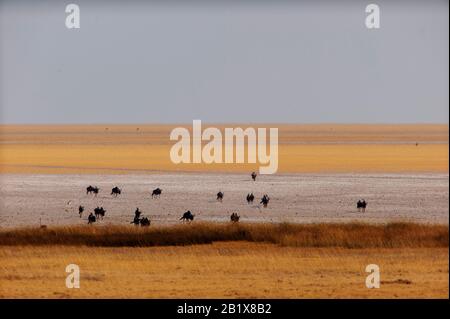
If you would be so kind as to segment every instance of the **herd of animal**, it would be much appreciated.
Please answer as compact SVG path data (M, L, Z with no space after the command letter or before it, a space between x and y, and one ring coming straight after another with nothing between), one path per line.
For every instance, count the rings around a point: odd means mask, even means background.
M103 207L96 207L93 212L90 213L88 217L88 225L104 219L106 211ZM136 207L134 219L129 223L139 226L139 225L145 227L150 225L150 218L142 216L142 212ZM188 222L193 221L195 216L189 209L181 216L180 220ZM357 201L357 210L364 213L368 203L363 198ZM97 196L100 190L98 187L90 185L86 188L86 194L93 194ZM162 189L158 187L152 191L151 198L159 198L162 193ZM270 199L268 195L264 194L260 201L264 208L268 206ZM111 196L117 197L121 194L122 190L116 186L111 191ZM239 222L240 217L237 213L233 212L230 217L230 222ZM255 197L253 193L249 193L246 197L247 203L249 204L253 203ZM216 201L222 202L225 194L220 190L216 196ZM80 205L78 211L81 219L83 213L85 210L84 206ZM257 174L252 171L251 177L253 181L256 181Z
M96 207L93 212L88 215L88 224L92 224L104 218L106 211L103 207ZM134 219L130 223L135 225L146 226L150 226L150 219L147 217L141 217L142 212L136 207ZM195 216L189 209L182 216L179 220L186 221L193 221ZM93 194L96 196L99 194L100 188L90 185L86 189L86 195ZM162 193L162 189L158 187L152 191L151 198L159 198ZM267 207L270 200L269 196L265 193L261 199L260 204L263 204L263 207ZM111 196L117 197L121 194L122 190L116 186L111 190ZM255 197L252 193L248 193L246 198L248 205L254 202ZM240 216L236 213L232 213L229 219L233 222L239 222ZM217 201L222 202L225 194L221 191L219 191L216 197ZM81 218L85 210L84 206L80 205L78 211L80 218ZM252 172L251 177L253 181L256 181L257 174L254 172Z

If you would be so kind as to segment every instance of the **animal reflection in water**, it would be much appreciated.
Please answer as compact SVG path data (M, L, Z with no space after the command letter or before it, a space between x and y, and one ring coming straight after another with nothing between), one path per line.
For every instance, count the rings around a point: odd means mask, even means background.
M187 221L192 221L194 220L194 216L196 215L192 214L190 210L188 210L188 211L184 213L182 217L181 216L180 220Z
M367 202L363 199L359 199L361 200L358 200L357 204L357 208L358 212L362 212L364 213L366 209L367 205Z
M139 225L143 227L145 227L150 226L150 222L151 223L149 218L145 217L142 218L140 217L142 213L139 209L140 208L136 208L135 212L135 216L132 222L131 223L137 226Z

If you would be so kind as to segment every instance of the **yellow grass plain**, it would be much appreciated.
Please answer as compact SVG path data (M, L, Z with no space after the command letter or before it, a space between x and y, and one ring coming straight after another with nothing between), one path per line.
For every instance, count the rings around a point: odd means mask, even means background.
M5 246L0 249L0 298L97 298L101 297L118 298L448 298L448 248L394 248L356 249L281 247L273 244L238 242L222 242L205 245L156 247L137 248L123 247L106 248L102 247L64 246ZM365 266L374 263L380 266L381 288L368 290L365 285L366 275ZM74 263L80 266L80 289L67 289L65 285L65 266Z
M427 225L400 223L385 225L355 224L320 224L312 225L290 224L193 224L142 229L131 226L95 227L26 228L0 232L0 298L255 298L448 298L448 228L443 225ZM369 289L365 286L366 268L370 263L380 266L381 288ZM80 266L80 289L69 289L65 287L66 267L69 263Z
M183 125L0 125L0 173L148 173L163 171L188 171L246 172L258 169L259 164L173 164L170 159L170 148L176 142L168 140L171 130L177 126L191 128L190 124ZM332 124L298 125L257 124L251 125L231 125L213 125L221 129L225 127L279 127L279 173L316 173L325 172L348 173L383 172L448 172L448 124L413 125L344 125ZM211 125L203 124L203 129Z

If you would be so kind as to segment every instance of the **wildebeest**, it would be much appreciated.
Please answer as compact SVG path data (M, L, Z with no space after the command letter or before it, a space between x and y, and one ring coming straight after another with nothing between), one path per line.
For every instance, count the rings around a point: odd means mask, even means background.
M90 185L86 188L86 194L88 194L92 193L96 196L99 192L99 188L98 187L94 187Z
M222 202L224 195L224 193L220 191L217 193L217 197L216 200Z
M135 216L132 222L130 223L138 226L138 225L145 226L150 226L150 219L146 217L140 218L139 219L140 214L135 214Z
M161 193L162 193L162 189L158 188L157 188L153 190L152 193L152 198L157 197L157 198L160 197Z
M140 215L143 213L139 210L138 206L135 211L135 217L140 218Z
M230 217L231 222L239 222L240 216L236 213L232 213Z
M133 224L137 226L140 224L140 218L136 216L135 216L133 220L133 221L130 222L130 224Z
M193 221L195 215L192 214L191 211L188 210L188 211L184 213L182 217L181 216L180 220L187 221Z
M367 202L364 200L360 200L362 199L358 200L357 204L357 208L359 212L365 212L366 206L367 206Z
M140 217L142 213L139 209L140 208L136 208L135 213L135 215L133 221L130 223L137 225L141 224L140 223Z
M102 207L97 207L94 209L95 217L98 218L101 216L101 219L103 219L105 215L106 210Z
M256 172L252 172L251 176L253 181L255 181L257 176Z
M140 219L140 224L143 228L144 227L150 226L150 220L146 217L142 217L144 218Z
M88 224L92 224L92 223L96 222L96 218L92 212L91 212L88 217Z
M79 215L81 219L82 216L83 211L84 213L84 206L82 206L80 205L78 209Z
M121 194L121 189L116 186L113 189L112 187L111 194L112 195L115 197L116 197Z
M266 193L261 199L260 205L262 202L263 206L263 207L267 207L268 204L270 200L269 196Z
M246 199L248 204L253 203L254 199L254 197L253 193L250 193L249 195L248 193Z

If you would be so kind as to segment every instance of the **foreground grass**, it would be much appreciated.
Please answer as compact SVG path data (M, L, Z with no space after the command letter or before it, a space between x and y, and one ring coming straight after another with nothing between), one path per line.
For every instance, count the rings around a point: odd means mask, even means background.
M115 247L127 246L136 247L178 245L209 244L214 242L231 241L239 241L256 242L277 244L282 246L305 247L379 248L420 247L448 247L449 239L448 225L432 225L408 223L370 224L357 223L335 224L248 224L198 223L194 222L189 224L181 224L173 226L153 226L146 228L131 226L90 226L58 227L45 229L35 228L25 228L0 231L0 245L72 245Z
M248 224L194 223L144 228L131 226L96 226L12 229L0 231L0 298L210 298L448 298L448 226L405 223L377 224ZM376 263L381 269L381 289L367 289L365 285L365 266ZM81 289L67 289L65 285L67 264L78 264L81 272Z
M284 247L272 244L241 242L221 242L207 245L153 247L97 247L52 245L46 246L0 246L0 298L236 298L448 298L448 248L367 248L363 249ZM365 285L366 276L365 267L374 263L379 265L381 274L381 288L368 290ZM67 265L73 263L80 267L80 289L68 289L65 285Z

